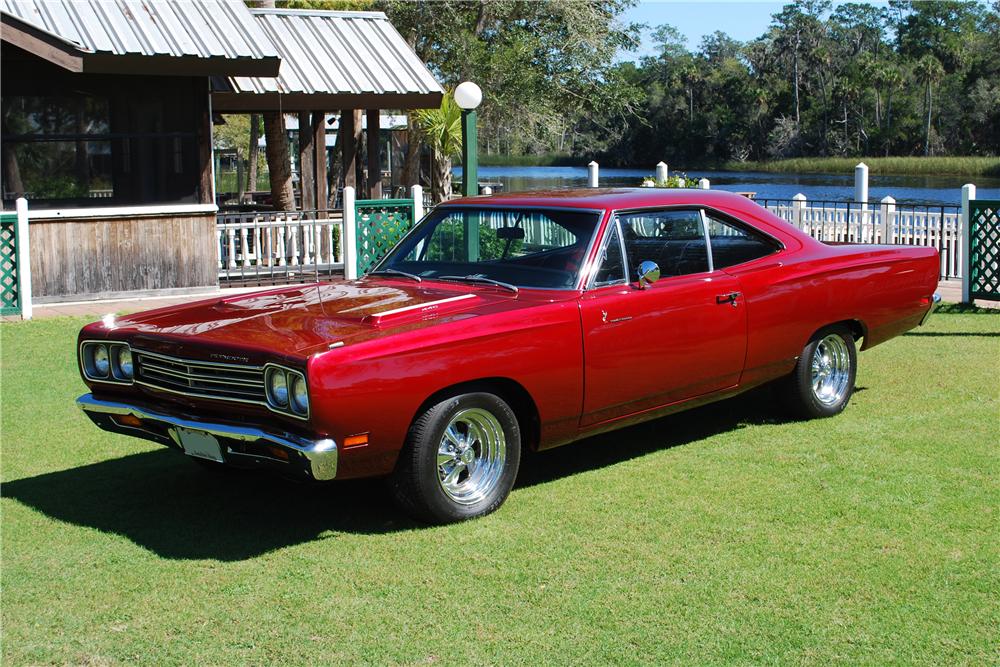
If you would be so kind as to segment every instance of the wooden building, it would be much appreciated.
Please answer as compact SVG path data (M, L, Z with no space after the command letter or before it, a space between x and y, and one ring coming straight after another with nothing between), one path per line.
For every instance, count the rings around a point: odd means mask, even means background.
M314 142L325 110L346 109L342 117L354 121L366 109L401 108L438 105L442 90L382 14L325 12L251 11L239 0L104 2L97 0L0 0L2 92L0 184L5 211L21 196L29 199L32 291L36 302L105 298L130 293L211 290L218 286L218 257L212 151L212 116L221 111L295 111L303 121L304 204L324 201L326 160L314 159L326 141ZM357 150L345 150L345 162L356 165ZM306 34L310 20L327 32ZM378 170L378 150L368 161Z

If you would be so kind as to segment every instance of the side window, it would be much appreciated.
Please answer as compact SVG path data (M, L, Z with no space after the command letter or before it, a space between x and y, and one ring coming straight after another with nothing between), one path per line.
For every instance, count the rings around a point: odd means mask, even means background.
M641 261L653 261L659 266L662 276L679 276L709 271L708 252L699 210L670 210L623 214L620 218L629 276L633 275Z
M617 223L613 221L613 226L601 255L601 261L594 279L594 285L605 285L627 280L621 249L620 237Z
M714 269L722 269L754 260L768 255L776 251L778 247L773 241L764 236L743 228L734 225L706 213Z

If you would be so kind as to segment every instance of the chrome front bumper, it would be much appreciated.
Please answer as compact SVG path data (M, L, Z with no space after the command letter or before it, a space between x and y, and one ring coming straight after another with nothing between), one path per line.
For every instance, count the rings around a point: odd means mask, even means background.
M283 473L322 481L333 479L336 475L338 463L338 447L332 439L311 440L289 433L275 433L248 426L216 423L168 415L139 405L95 399L90 393L77 398L77 404L100 429L150 440L182 450L177 429L187 429L210 434L219 440L224 462L239 467L268 467ZM139 425L125 425L114 418L129 415L142 421ZM283 456L274 451L283 452Z
M920 322L920 326L924 325L930 318L940 303L942 299L940 295L936 293L934 293L931 298L931 302L930 306L928 310L924 315Z

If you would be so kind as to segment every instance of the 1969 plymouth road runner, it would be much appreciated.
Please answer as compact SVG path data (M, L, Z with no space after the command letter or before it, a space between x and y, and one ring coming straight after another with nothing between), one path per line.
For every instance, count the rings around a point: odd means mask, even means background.
M845 409L854 387L858 353L923 323L935 306L940 258L935 248L822 244L742 196L701 190L597 189L463 198L434 209L362 279L287 287L202 301L89 324L79 333L79 367L89 390L77 403L103 429L168 444L209 467L265 468L312 481L382 476L403 509L426 521L445 522L483 515L503 504L514 482L523 450L541 450L734 395L773 380L787 405L802 418L829 417Z

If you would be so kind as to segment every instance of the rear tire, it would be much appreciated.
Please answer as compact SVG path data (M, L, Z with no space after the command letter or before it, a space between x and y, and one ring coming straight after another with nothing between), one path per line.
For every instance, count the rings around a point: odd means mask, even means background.
M857 354L853 335L846 327L834 326L818 331L805 347L792 374L783 382L782 392L785 403L791 413L798 418L807 419L830 417L842 412L848 404L854 389L857 366Z
M444 524L482 516L494 511L506 500L515 480L520 462L521 436L517 418L507 403L495 395L487 393L467 393L441 401L424 412L412 424L395 470L389 480L394 499L403 510L415 518L429 523Z

